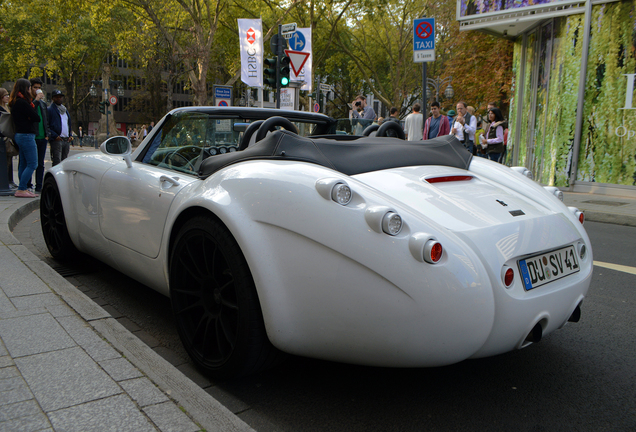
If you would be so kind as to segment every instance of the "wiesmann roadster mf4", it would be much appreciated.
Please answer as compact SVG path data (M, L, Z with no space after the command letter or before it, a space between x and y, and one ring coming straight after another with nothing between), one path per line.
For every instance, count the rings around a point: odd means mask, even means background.
M114 137L101 144L101 151L70 157L47 173L41 197L41 222L46 244L55 259L67 259L80 252L93 257L170 297L182 343L196 364L217 379L251 373L274 365L284 353L358 364L395 367L423 367L445 365L471 358L491 356L528 346L569 322L578 321L592 275L592 252L581 212L563 205L561 191L533 182L524 168L510 168L470 155L453 136L421 142L407 142L398 123L368 126L359 136L350 133L363 130L362 126L316 114L265 108L180 108L167 114L134 152L125 137Z

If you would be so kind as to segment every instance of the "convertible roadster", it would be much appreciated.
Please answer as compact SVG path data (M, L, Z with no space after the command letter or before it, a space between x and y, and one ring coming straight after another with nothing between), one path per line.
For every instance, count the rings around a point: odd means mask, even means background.
M579 317L592 275L592 252L580 210L564 206L560 190L533 182L525 168L510 168L472 155L452 136L421 142L407 142L398 123L368 126L359 136L350 133L359 129L319 114L265 109L208 107L175 109L164 117L135 151L125 137L114 137L101 144L101 151L68 158L47 172L41 198L41 225L48 249L56 260L70 259L79 253L86 253L170 297L181 341L196 364L215 378L237 376L270 367L285 353L357 364L396 367L423 367L445 365L471 358L491 356L528 346Z

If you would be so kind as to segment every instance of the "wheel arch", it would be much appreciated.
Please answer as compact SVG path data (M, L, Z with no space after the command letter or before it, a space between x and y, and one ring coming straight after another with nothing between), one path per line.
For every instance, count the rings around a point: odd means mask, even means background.
M213 218L231 232L227 226L214 212L207 208L198 206L193 206L185 209L180 213L173 224L170 232L167 257L168 259L168 270L170 267L170 261L177 235L186 222L196 216L208 216Z

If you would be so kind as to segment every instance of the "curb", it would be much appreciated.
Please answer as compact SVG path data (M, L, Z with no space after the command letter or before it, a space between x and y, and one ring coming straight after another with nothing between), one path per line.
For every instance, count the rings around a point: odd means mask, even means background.
M628 215L620 215L616 214L606 213L595 211L584 210L585 218L586 221L597 222L628 226L636 227L636 216Z
M92 328L100 336L130 361L137 368L188 413L199 426L207 431L253 431L253 429L149 347L125 328L107 312L37 257L33 254L25 264ZM26 203L17 203L10 206L0 213L0 240L7 245L22 245L13 235L12 231L21 220L39 207L39 199L34 199Z

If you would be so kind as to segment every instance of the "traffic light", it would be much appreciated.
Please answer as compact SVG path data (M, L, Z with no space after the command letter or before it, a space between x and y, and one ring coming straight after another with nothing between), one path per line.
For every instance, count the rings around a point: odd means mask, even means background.
M264 61L263 73L264 75L263 80L265 85L267 85L272 88L276 89L276 64L277 60L276 56L271 58L265 58Z
M99 102L99 111L101 114L105 114L107 109L108 102L102 101L104 102Z
M290 82L290 58L285 55L281 55L279 60L280 70L279 81L281 87L287 87Z

